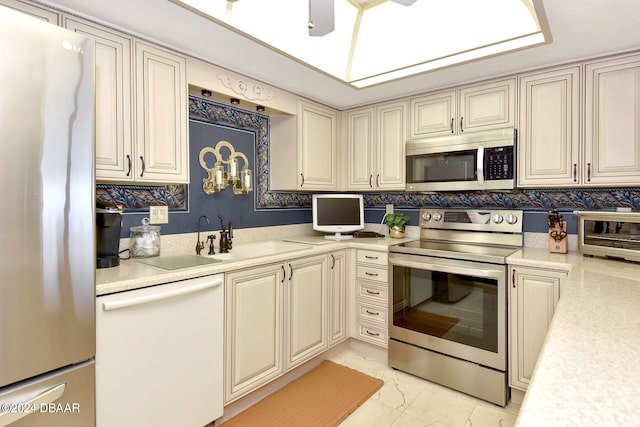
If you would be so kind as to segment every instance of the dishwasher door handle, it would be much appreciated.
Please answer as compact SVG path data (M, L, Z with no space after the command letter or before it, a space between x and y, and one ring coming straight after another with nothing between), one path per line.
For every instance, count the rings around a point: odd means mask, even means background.
M224 283L221 278L216 278L216 279L204 281L185 286L177 289L166 291L158 291L158 292L142 296L135 296L119 300L104 302L102 303L103 311L109 311L132 307L173 298L198 292L220 286Z

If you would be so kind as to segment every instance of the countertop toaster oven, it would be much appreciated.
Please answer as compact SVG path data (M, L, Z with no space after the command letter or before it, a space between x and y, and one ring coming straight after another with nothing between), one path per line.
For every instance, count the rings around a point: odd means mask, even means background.
M623 259L630 261L640 262L640 212L574 211L578 218L578 247L582 254Z

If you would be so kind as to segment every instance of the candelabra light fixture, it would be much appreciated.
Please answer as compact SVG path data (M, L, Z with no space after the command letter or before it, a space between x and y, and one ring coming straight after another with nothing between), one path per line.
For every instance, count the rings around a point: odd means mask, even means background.
M229 185L232 185L234 195L247 194L253 190L252 183L252 171L248 168L249 164L247 157L241 152L235 150L232 144L227 141L221 140L216 144L215 148L210 147L206 147L201 150L199 156L201 167L208 173L208 177L203 179L203 191L208 195L214 194L223 190ZM215 155L216 161L212 168L208 167L204 158L207 153ZM230 153L226 159L223 156L221 150L225 147ZM238 159L243 159L243 168L239 169Z

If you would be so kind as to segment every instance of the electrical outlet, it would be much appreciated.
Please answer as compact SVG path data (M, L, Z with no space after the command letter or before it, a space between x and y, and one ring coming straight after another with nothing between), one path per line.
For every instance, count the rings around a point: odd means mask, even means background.
M393 214L394 212L394 208L393 204L386 204L386 214Z
M150 206L149 211L149 224L164 224L168 223L168 206Z

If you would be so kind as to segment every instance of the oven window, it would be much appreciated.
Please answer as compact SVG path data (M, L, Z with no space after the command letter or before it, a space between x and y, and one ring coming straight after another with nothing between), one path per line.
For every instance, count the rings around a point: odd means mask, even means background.
M609 221L584 220L584 243L588 245L636 250L640 249L640 223L633 223Z
M393 266L393 325L399 327L492 352L498 352L498 306L497 281L493 279L478 278L464 275L445 273L399 266Z
M414 155L408 156L406 161L407 175L408 183L452 182L463 181L476 181L477 159L477 150L465 150L455 152L445 153Z

